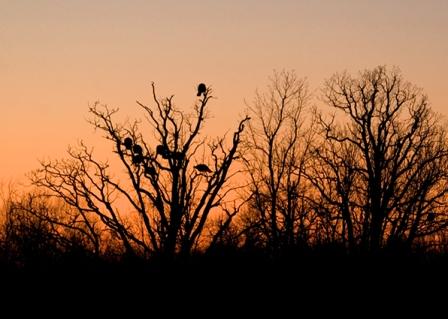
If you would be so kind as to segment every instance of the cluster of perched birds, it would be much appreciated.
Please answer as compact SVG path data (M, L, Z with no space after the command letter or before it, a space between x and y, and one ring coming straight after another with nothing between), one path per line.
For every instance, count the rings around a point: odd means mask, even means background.
M123 140L123 144L126 149L132 152L132 163L135 165L139 165L143 163L146 157L143 154L143 148L139 144L135 144L131 137L127 137ZM159 154L163 159L169 159L182 160L184 156L184 152L173 152L169 150L166 146L162 145L157 145L156 150L156 158ZM212 172L209 167L205 164L198 164L193 167L197 170L202 173L208 173ZM199 83L197 90L197 96L201 96L201 95L206 93L207 89L205 83ZM145 165L145 173L151 175L156 174L155 168L147 165Z

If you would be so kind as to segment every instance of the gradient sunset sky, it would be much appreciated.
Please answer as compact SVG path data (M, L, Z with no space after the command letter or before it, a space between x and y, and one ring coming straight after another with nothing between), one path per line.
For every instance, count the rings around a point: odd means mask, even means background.
M430 98L433 108L440 113L448 114L448 0L290 0L229 0L189 1L113 0L0 0L0 144L2 148L0 163L0 180L20 179L27 172L38 167L38 159L62 157L68 145L83 139L93 146L97 143L92 128L86 122L88 106L97 100L120 109L123 116L140 117L140 112L134 100L149 101L151 80L155 82L161 95L175 94L177 103L186 110L194 104L196 84L202 81L212 86L217 99L209 105L214 118L208 124L218 134L233 129L245 108L244 100L252 100L256 88L263 88L274 69L295 69L298 75L308 78L312 90L318 91L324 80L336 72L346 70L353 72L383 64L400 66L406 79L423 88Z

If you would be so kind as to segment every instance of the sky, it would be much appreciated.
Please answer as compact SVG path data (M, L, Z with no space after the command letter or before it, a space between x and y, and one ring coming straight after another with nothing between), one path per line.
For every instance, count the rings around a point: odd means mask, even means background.
M448 114L448 82L445 77L448 72L448 0L271 0L190 0L186 1L160 0L0 0L0 144L2 148L0 163L0 181L22 180L27 172L39 167L39 159L62 158L69 145L75 145L81 139L101 152L107 153L110 149L86 121L89 117L88 107L96 101L119 108L122 118L141 118L142 114L135 101L150 103L150 83L154 81L161 96L174 94L179 108L187 110L196 102L195 90L199 81L211 85L217 98L210 105L210 133L218 135L233 130L246 107L244 101L252 101L256 88L263 89L272 70L294 69L300 77L306 77L316 95L324 80L334 73L346 70L352 73L379 65L400 66L406 79L423 88L437 113Z

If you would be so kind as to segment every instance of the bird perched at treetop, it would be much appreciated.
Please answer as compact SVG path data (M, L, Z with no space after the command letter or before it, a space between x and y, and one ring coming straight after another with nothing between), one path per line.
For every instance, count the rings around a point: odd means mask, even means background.
M182 152L176 151L178 152L172 152L171 154L171 158L177 160L182 160L184 158L184 154Z
M142 163L143 163L144 159L143 155L141 154L135 154L132 158L132 162L134 165L138 165Z
M198 97L202 95L201 94L205 93L206 91L206 85L204 83L200 83L198 86L198 90L197 95Z
M193 167L198 170L200 172L212 172L208 166L204 164L199 164Z
M168 149L163 145L158 145L156 148L156 154L160 154L161 155L163 159L168 159L169 157L169 153L170 153Z
M132 138L128 137L125 138L123 143L126 149L130 150L132 148L133 142Z
M136 143L133 147L133 152L136 154L142 154L143 152L143 150L141 146L137 144Z

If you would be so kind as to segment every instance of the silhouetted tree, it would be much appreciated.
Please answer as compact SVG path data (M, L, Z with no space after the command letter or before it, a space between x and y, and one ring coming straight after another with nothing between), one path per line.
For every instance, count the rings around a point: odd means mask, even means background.
M430 110L427 97L416 87L405 81L397 69L390 71L381 66L371 70L364 71L357 77L353 77L346 73L335 75L326 82L324 93L327 104L341 112L327 120L321 118L320 122L324 139L321 145L314 149L315 161L311 164L308 176L320 195L320 216L330 216L335 230L353 246L356 242L373 252L386 245L393 246L399 243L409 247L416 238L439 231L447 225L447 216L445 209L447 197L448 155L446 132L437 116Z
M23 194L10 190L8 197L3 199L1 231L1 248L4 259L11 265L18 267L43 267L62 262L66 258L75 255L76 259L98 256L100 252L100 229L87 229L87 223L79 219L77 215L73 213L73 209L58 199L52 199L42 194L33 192ZM94 225L94 221L89 221L90 225Z
M313 120L307 116L307 104L308 94L306 80L298 78L294 71L275 72L265 93L257 92L255 99L249 107L249 113L253 119L250 123L246 141L245 165L250 179L249 192L251 206L250 211L255 212L256 216L251 222L249 233L258 237L256 231L260 232L270 248L275 251L282 246L290 246L307 241L307 235L309 223L308 210L304 195L307 190L307 182L304 176L305 163L309 154L309 149L313 136Z
M360 215L359 210L362 209L356 201L359 184L357 184L355 172L355 166L360 159L359 155L351 145L345 144L341 145L332 139L328 139L324 141L316 139L313 149L311 159L308 163L305 173L308 179L314 186L313 191L308 193L308 200L315 214L314 226L316 235L314 244L321 245L325 245L339 243L342 241L343 245L353 251L357 243L355 235L360 233L361 229L360 220L356 219Z
M118 173L113 177L108 163L104 163L96 159L89 148L82 144L79 149L69 149L69 160L43 162L41 168L35 172L32 178L35 185L43 187L77 209L81 216L96 215L108 229L119 237L127 254L162 254L170 259L179 252L187 255L199 244L201 236L211 213L215 209L219 214L219 208L232 188L227 182L234 172L229 169L234 160L247 117L240 122L234 134L230 146L226 146L225 138L219 138L208 142L200 134L207 116L207 106L211 98L211 89L201 85L198 89L201 96L195 106L192 114L183 113L176 108L173 101L173 96L162 99L157 98L154 83L152 89L153 100L150 106L137 102L145 113L154 135L143 138L141 124L137 122L125 125L115 123L113 117L118 110L96 104L89 109L93 116L92 125L97 129L105 133L106 138L112 142L116 154L124 170L124 177ZM234 215L224 215L230 218ZM201 158L199 152L204 154Z

